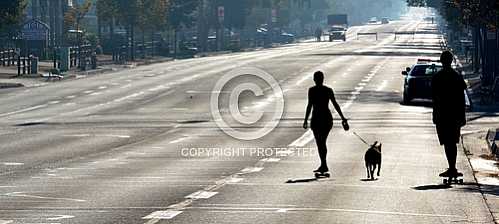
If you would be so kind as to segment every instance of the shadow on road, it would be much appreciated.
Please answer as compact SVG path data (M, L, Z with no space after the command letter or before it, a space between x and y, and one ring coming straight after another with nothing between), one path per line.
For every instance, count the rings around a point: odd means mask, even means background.
M400 102L401 105L405 106L420 107L433 108L433 105L431 101L426 101L423 100L419 101L412 101L412 102L408 104L403 104L405 103Z
M414 52L389 51L385 51L381 52L377 51L367 51L365 52L349 52L327 53L306 54L306 56L374 56L395 57L419 57L421 56L421 52L414 51ZM441 53L440 53L436 51L434 52L425 52L424 54L428 57L436 57L440 56Z
M431 190L448 189L453 187L451 185L447 185L441 184L439 185L425 185L414 187L412 187L412 189L417 190Z
M303 178L299 179L290 179L285 182L286 183L290 184L291 183L306 183L315 181L319 180L316 178Z
M364 182L369 182L376 181L379 179L377 178L373 179L367 178L363 178L365 179L359 179Z

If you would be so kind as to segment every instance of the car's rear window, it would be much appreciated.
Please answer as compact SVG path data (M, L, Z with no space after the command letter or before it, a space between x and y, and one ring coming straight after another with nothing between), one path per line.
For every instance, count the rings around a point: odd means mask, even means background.
M441 66L433 65L417 65L419 66L414 66L412 70L411 71L411 76L431 76L435 74L443 68Z

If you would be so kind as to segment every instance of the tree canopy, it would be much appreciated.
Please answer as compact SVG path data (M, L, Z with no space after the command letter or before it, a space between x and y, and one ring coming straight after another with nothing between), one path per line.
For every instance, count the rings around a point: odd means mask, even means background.
M24 13L26 6L27 5L26 0L9 0L5 1L0 1L0 32L13 28L21 23L24 17Z

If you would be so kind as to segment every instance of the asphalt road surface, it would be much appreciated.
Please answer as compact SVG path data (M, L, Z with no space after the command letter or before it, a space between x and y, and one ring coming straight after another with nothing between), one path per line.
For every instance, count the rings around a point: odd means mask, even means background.
M419 18L413 17L383 25L356 26L350 29L347 42L300 43L266 50L176 61L140 67L134 69L51 84L43 87L1 91L0 103L0 223L494 223L474 180L470 166L461 149L458 156L458 167L464 174L464 184L445 188L438 174L447 168L443 150L438 144L434 127L431 122L431 104L422 100L409 106L400 104L403 79L401 70L415 63L418 57L434 57L439 55L441 38L435 26ZM254 140L241 140L231 137L219 128L213 119L210 101L216 82L229 71L242 67L259 68L272 75L284 93L284 112L276 128L264 137ZM302 128L308 90L313 84L312 73L320 69L326 73L326 84L333 88L345 114L350 120L352 130L344 133L337 120L328 140L331 178L315 180L312 172L319 164L311 132ZM247 126L229 120L228 124L240 131L254 131L273 121L271 117L276 109L271 85L267 85L261 97L244 91L238 101L243 115L262 112L264 121ZM383 167L377 180L367 182L363 159L367 146L352 134L353 130L369 142L379 141L383 142ZM230 111L227 99L230 91L223 89L220 93L220 111ZM229 84L253 82L262 85L262 80L248 74ZM401 36L396 41L391 31L416 31L416 35ZM371 36L356 38L356 32L379 32L379 41Z

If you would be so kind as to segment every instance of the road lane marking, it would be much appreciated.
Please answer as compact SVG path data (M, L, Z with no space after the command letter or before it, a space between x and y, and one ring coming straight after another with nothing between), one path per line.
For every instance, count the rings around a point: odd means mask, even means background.
M39 105L23 109L16 111L6 113L2 114L0 114L0 117L9 116L15 114L27 112L39 109L44 108L48 106L47 104L42 104L44 105Z
M183 137L170 141L169 144L174 144L182 142L193 137L188 136L184 136L186 137Z
M0 220L0 224L9 224L15 222L12 220Z
M466 218L465 216L446 214L417 213L409 212L382 211L376 210L347 209L339 208L325 208L305 207L301 208L297 207L282 208L276 207L204 207L201 206L197 207L188 207L184 209L189 210L207 210L216 211L239 212L276 212L282 209L284 209L289 212L339 212L354 213L371 214L386 215L409 216L424 217L459 218Z
M129 84L125 85L119 88L123 89L127 88L132 87L132 84Z
M76 216L68 215L58 215L55 217L47 218L47 220L54 221L65 219L70 219L75 217Z
M376 90L376 92L379 92L383 90L383 89L387 87L388 82L387 80L383 80L383 81Z
M59 200L71 201L80 202L85 202L87 201L82 199L66 198L52 197L48 197L33 195L24 194L23 192L11 192L13 193L9 193L3 194L4 196L13 197L33 198L40 199Z
M233 184L238 183L244 180L244 178L235 177L231 177L225 180L222 181L224 181L228 184Z
M71 96L66 96L67 99L72 99L77 97L74 95L69 95Z
M144 94L146 93L142 91L142 92L135 93L124 97L119 98L114 100L114 102L121 102L128 99L135 98Z
M278 158L266 158L259 160L262 162L266 162L273 163L278 162L282 159Z
M62 135L65 137L104 137L121 138L129 138L132 136L126 135L122 135L106 134L102 135L94 134L71 134L67 135Z
M246 174L259 172L263 170L265 168L263 167L247 167L243 169L242 169L240 173L238 174Z
M61 102L59 101L55 100L57 101L51 101L47 103L50 105L57 104Z
M292 147L303 147L313 140L314 138L314 136L311 130L307 130L303 135L294 141L290 144L287 146Z
M208 199L212 197L217 194L219 193L217 192L213 192L201 190L202 191L198 191L186 196L185 197L185 198L192 199Z
M4 163L0 163L6 166L20 166L24 165L24 163L14 162L2 162Z
M174 210L166 210L162 211L155 211L148 215L143 217L142 219L151 219L151 221L146 223L156 223L160 220L165 219L171 219L178 215L182 213L182 211Z

